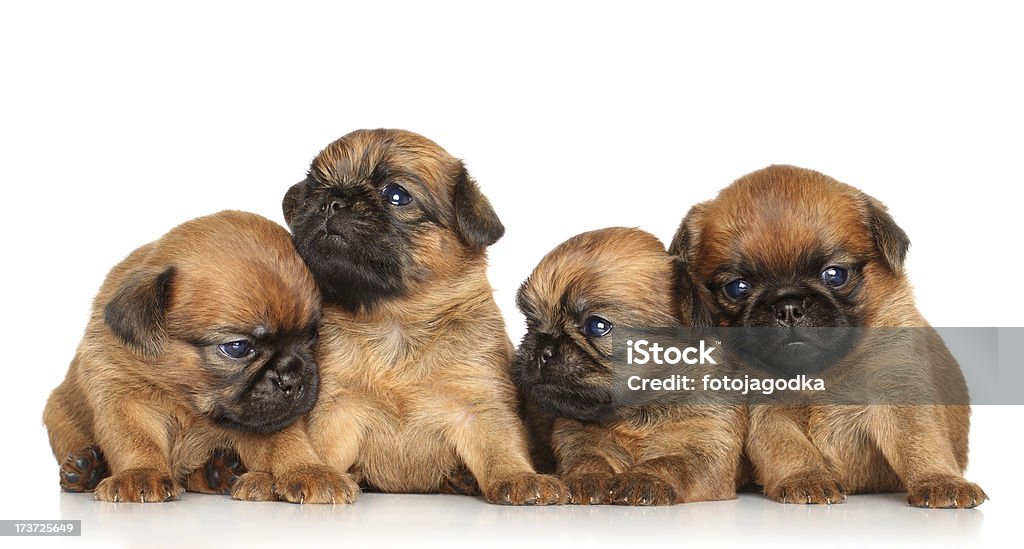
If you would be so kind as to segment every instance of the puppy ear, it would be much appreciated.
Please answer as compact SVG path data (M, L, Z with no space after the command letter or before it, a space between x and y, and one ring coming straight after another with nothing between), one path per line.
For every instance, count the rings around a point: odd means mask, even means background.
M868 214L867 224L872 234L876 246L885 262L892 272L898 274L902 272L904 261L910 245L909 237L895 222L887 212L887 208L878 200L865 194L863 195Z
M502 237L505 229L488 200L481 192L460 161L454 192L454 204L456 228L461 240L467 245L474 248L483 248L491 245Z
M282 203L282 207L286 223L291 228L295 218L307 196L309 187L308 178L291 187L287 192Z
M132 275L124 282L104 308L104 321L123 342L147 356L154 356L160 353L166 335L165 320L171 287L175 272L175 267L168 267L162 271L152 270L143 270Z
M676 291L682 319L691 323L694 328L703 329L716 327L717 320L709 303L706 289L701 288L694 280L688 268L688 264L684 258L674 254L672 259L675 277Z
M688 262L694 259L695 251L700 239L700 227L702 223L704 215L704 209L703 204L696 204L689 211L683 219L673 238L668 250L671 255L679 257Z

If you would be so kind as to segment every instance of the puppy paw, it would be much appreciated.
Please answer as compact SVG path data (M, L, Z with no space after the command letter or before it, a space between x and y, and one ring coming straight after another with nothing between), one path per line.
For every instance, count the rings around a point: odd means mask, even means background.
M610 503L620 505L669 505L676 502L676 494L674 489L667 483L658 477L647 473L637 472L626 472L612 477L608 482L608 498Z
M482 492L474 475L465 466L461 466L449 473L441 487L439 492L450 494L476 496L482 495Z
M568 476L563 479L568 490L569 503L580 505L605 504L610 503L608 481L611 475L605 474L595 474L592 473Z
M233 485L246 470L235 452L222 449L214 452L211 457L203 466L192 473L189 477L186 487L188 491L212 494L230 494Z
M987 494L977 485L959 477L950 476L927 479L914 485L908 489L908 502L910 506L930 508L974 508L989 498Z
M93 491L102 480L110 475L107 463L100 449L94 445L79 450L67 456L60 466L60 485L63 490L69 492L86 492Z
M100 500L114 502L136 502L141 503L164 502L176 499L184 490L168 473L155 469L144 468L127 470L102 480L95 488L95 497Z
M494 482L485 495L487 502L506 505L547 505L568 503L568 491L565 485L557 477L532 473L521 473Z
M270 474L261 472L252 472L250 471L243 474L235 481L231 489L231 496L235 499L247 501L272 501L276 500L274 493L274 479Z
M785 480L776 486L765 487L765 495L769 498L782 503L811 504L835 504L844 502L846 498L846 490L833 475L821 472L815 472L795 475Z
M361 491L355 479L351 475L340 473L330 467L317 465L298 468L275 478L273 492L282 500L294 503L320 504L353 503Z

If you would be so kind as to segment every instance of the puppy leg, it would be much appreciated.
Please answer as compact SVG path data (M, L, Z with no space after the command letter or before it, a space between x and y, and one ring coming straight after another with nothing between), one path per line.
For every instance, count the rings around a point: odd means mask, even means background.
M757 405L750 408L749 419L749 432L746 443L746 452L754 469L756 481L763 486L765 496L782 503L832 504L846 501L846 491L839 479L828 467L822 455L809 438L807 429L809 410L805 407L774 405Z
M135 400L110 395L96 400L103 403L96 411L97 439L108 461L112 475L100 482L95 489L96 499L115 502L162 502L177 498L184 490L173 477L169 466L170 420L159 411Z
M51 447L60 465L60 485L63 490L69 492L86 492L93 491L100 481L109 475L109 469L102 453L82 426L84 418L75 416L69 412L66 402L68 396L67 381L50 396L45 407L43 419L48 431ZM80 402L77 408L82 408L86 405Z
M868 423L869 432L906 487L910 506L940 508L973 508L989 498L981 488L963 478L945 420L943 407L934 405L906 406L878 405L869 407L870 419Z
M555 422L554 433L552 437L553 449L558 467L558 476L566 483L570 504L610 504L608 482L614 475L628 465L629 459L627 455L612 457L609 453L622 449L614 445L609 446L606 441L607 437L584 424L572 420L560 419Z
M235 483L232 489L232 496L237 499L260 501L279 499L294 503L353 503L360 490L354 478L323 463L314 450L307 433L304 421L300 420L293 425L275 434L265 437L245 436L239 440L238 449L242 462L249 466L250 471L242 475Z
M477 479L487 501L506 505L546 505L568 502L568 493L564 484L554 476L537 474L533 469L528 453L524 429L517 415L509 408L479 405L467 405L467 411L459 416L463 419L453 423L450 429L453 444L462 460Z

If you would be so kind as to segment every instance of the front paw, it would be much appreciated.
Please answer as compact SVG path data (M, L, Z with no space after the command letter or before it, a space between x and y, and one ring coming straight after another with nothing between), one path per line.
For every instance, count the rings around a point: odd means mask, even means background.
M275 478L273 491L282 500L294 503L320 504L353 503L360 492L360 488L354 478L350 475L338 472L334 469L327 466L317 465L298 468L287 472Z
M568 490L569 504L587 505L606 504L610 503L608 481L612 476L608 474L602 474L589 473L585 474L572 475L562 478Z
M610 503L620 505L669 505L676 502L676 492L672 487L657 476L641 472L626 472L613 476L608 482L608 498Z
M520 473L497 481L492 483L490 488L485 495L487 502L506 505L546 505L568 503L568 492L566 486L555 476L532 473Z
M930 508L974 508L989 498L979 486L960 477L950 476L947 477L934 477L915 484L908 489L908 502L910 506Z
M245 501L272 501L276 500L274 493L274 479L269 473L251 471L241 475L234 483L231 489L231 494L232 498Z
M825 472L810 472L791 476L777 485L765 487L765 495L769 498L782 503L811 504L828 504L841 503L846 500L846 490L835 476Z
M142 503L165 502L177 498L184 490L168 473L155 469L144 468L127 470L102 480L96 487L95 492L96 499L113 502L138 502Z

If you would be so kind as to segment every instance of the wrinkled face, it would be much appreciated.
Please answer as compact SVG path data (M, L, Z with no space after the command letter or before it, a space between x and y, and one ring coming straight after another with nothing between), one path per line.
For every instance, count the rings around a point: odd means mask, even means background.
M870 297L873 286L899 272L909 241L879 204L855 189L809 170L775 165L742 178L710 202L696 206L682 226L672 246L674 254L686 249L691 271L716 314L718 325L746 329L729 333L740 336L731 340L734 349L773 369L789 374L808 373L826 368L851 350L861 328L876 306Z
M671 259L654 236L636 229L612 228L581 234L558 246L544 258L520 289L517 296L518 307L525 316L528 330L518 349L512 377L523 394L548 415L590 422L604 421L614 417L612 386L612 340L616 329L676 326L673 272Z
M418 135L400 130L358 130L329 145L314 159L306 179L290 188L282 205L298 251L311 269L325 300L352 310L369 309L382 300L408 295L421 285L439 281L460 270L466 261L480 257L484 248L499 239L504 230L493 209L459 162L434 143Z
M150 264L140 267L125 281L104 309L105 323L123 341L147 358L147 373L161 386L173 387L188 400L195 413L225 428L254 433L270 433L288 426L313 408L318 396L319 378L315 354L320 315L319 296L311 275L295 251L288 234L282 227L252 214L227 212L189 222L171 232L150 255Z

